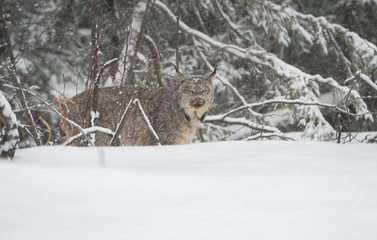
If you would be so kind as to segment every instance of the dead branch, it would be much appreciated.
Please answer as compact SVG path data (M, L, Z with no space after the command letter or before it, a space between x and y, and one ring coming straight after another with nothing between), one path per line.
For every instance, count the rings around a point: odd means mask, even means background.
M120 122L119 122L112 138L110 141L109 145L112 146L116 145L115 144L115 141L118 137L122 128L124 127L126 116L127 113L130 105L133 100L134 99L131 99L126 107L126 108L122 115Z
M147 42L150 50L152 54L153 62L154 67L157 75L157 79L160 87L164 87L164 83L162 81L162 77L161 66L160 55L157 46L154 41L149 35L145 35L145 39Z
M205 118L205 122L216 123L223 122L221 123L235 124L245 126L253 130L260 132L265 132L274 133L278 135L282 135L283 137L283 133L278 129L274 127L268 126L264 126L250 121L245 118L239 118L223 117L223 115L218 115L214 116L208 116Z
M265 139L278 138L280 139L294 141L294 139L292 138L287 137L283 135L274 133L264 133L260 132L262 133L255 134L247 137L241 140L244 141L249 141L261 139Z
M144 120L147 126L152 133L155 138L157 141L157 145L161 146L161 144L158 136L150 122L142 107L140 102L139 99L135 99L133 102L135 105L136 103L139 109L142 114Z
M224 118L235 112L246 109L247 108L251 108L264 105L271 104L290 104L309 105L323 107L330 108L342 113L351 115L352 116L360 116L362 115L354 114L350 113L343 109L342 109L335 105L328 104L316 102L308 102L300 100L279 99L273 99L262 102L249 104L247 104L231 110L228 112L222 115ZM364 114L368 114L370 113L366 113Z

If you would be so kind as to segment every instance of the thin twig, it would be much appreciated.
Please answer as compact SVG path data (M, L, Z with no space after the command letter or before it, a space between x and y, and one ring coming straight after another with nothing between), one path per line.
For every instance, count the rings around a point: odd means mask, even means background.
M157 145L161 146L161 144L158 136L150 122L142 107L140 102L139 99L135 99L133 102L133 103L138 105L138 107L142 114L144 120L147 125L147 126L152 133L155 138L157 141Z
M206 122L214 123L219 122L240 125L245 126L253 130L255 130L261 132L268 132L283 135L283 133L278 129L274 127L268 126L264 126L250 121L245 118L240 118L224 117L224 119L222 115L218 115L214 116L207 116L206 118Z
M125 119L127 118L125 118L128 111L130 105L133 99L131 99L128 104L125 110L122 115L120 122L119 122L112 138L110 141L109 145L112 146L114 146L115 142L115 139L117 139L120 133L121 129L123 129L124 123L125 125Z
M347 111L340 108L335 105L328 104L316 102L307 102L300 100L279 99L278 99L273 99L262 102L249 104L247 104L231 110L228 112L222 115L224 118L231 114L244 109L249 108L265 105L270 104L289 104L308 105L312 105L322 107L331 108L343 113L352 115L353 116L358 116L357 114L353 114L348 112Z

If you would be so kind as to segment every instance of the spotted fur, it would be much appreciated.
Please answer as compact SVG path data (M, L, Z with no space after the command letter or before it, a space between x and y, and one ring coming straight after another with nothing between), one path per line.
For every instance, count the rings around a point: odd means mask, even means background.
M191 142L201 121L203 120L213 101L213 81L216 75L216 71L208 75L184 75L177 71L175 78L176 83L174 88L167 88L167 87L150 90L145 87L126 86L122 87L110 87L99 89L98 98L98 108L99 116L95 123L99 126L110 129L114 132L120 120L122 115L131 99L139 99L140 102L151 124L158 136L161 144L165 145L176 144L186 144ZM124 127L121 129L119 138L116 141L116 145L123 146L146 145L156 145L157 142L142 116L141 112L136 104L131 104L127 112ZM69 118L85 127L89 126L90 105L88 103L88 92L84 92L72 98L72 103L69 103L69 110L66 114ZM96 133L95 145L100 146L108 146L112 136L104 133ZM67 122L63 122L61 128L68 139L73 136L79 133L76 129ZM72 143L72 145L79 146L87 146L88 144L84 138L79 138Z

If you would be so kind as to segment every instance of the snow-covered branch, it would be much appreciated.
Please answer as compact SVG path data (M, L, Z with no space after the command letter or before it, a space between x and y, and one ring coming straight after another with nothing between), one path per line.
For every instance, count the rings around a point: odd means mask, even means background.
M0 130L0 158L13 158L15 150L16 150L19 139L18 125L16 116L13 112L11 107L9 103L1 91L0 92L0 121L2 121L5 127Z
M293 34L301 39L305 50L313 45L313 37L299 22L295 14L291 14L285 9L289 9L285 4L281 6L273 3L269 1L252 0L245 3L251 5L246 9L250 10L248 12L252 19L253 23L265 31L267 35L271 36L282 45L286 47L290 46L291 40L290 34L294 33Z
M208 116L205 118L205 122L213 123L220 122L231 124L242 125L259 132L265 132L274 133L280 136L283 136L283 133L278 129L274 127L261 125L250 121L245 118L239 118L223 117L223 115L216 115L212 116Z
M353 116L358 116L355 114L349 113L345 110L335 105L317 102L309 101L298 100L280 99L272 99L262 102L255 103L249 104L247 104L231 110L223 115L224 118L234 113L247 108L251 108L270 104L292 104L303 105L316 106L328 108L333 109L337 111L345 114L349 114ZM370 113L365 113L368 114Z
M374 120L368 109L366 104L361 98L358 92L351 90L344 86L340 86L338 82L332 77L325 78L319 75L313 75L303 72L298 68L285 62L273 54L268 52L258 45L247 48L243 48L232 44L224 44L216 40L197 30L191 28L182 21L180 21L179 26L183 32L210 45L212 47L219 49L235 57L249 62L262 71L268 70L277 75L288 89L282 95L291 99L300 98L304 98L316 103L320 94L318 84L324 84L331 87L335 97L334 102L342 103L346 95L355 109L357 115L361 116L370 121ZM320 131L324 134L329 134L332 128L319 110L318 105L306 105L306 109L299 109L297 112L296 121L306 117L309 112L313 121L308 123L305 132L313 136L314 129L326 126L327 131ZM162 1L156 1L155 6L166 14L172 23L176 23L176 17ZM297 22L296 29L309 43L312 37L309 37L307 32ZM293 16L287 16L290 18Z
M346 84L354 80L360 80L365 84L366 84L368 88L372 89L373 91L377 92L377 85L366 75L362 73L360 72L362 71L357 71L356 74L349 78L344 81L344 84Z
M62 145L68 145L72 143L75 140L81 137L82 136L86 136L91 133L98 132L100 132L108 134L113 136L114 134L114 132L107 128L99 127L100 126L96 126L92 127L86 128L81 128L79 133L73 136L66 140L66 142ZM95 142L91 140L89 140L89 144L93 146L95 145Z
M258 133L247 137L241 140L244 141L249 141L261 139L268 139L277 138L286 140L290 140L292 141L295 139L290 138L280 134L272 133Z
M283 33L280 42L290 43L290 38L285 29L292 29L308 40L314 39L315 43L319 45L325 55L327 55L329 51L333 52L344 66L348 75L352 76L352 70L356 70L355 67L362 70L363 72L377 76L377 49L376 45L360 37L357 33L350 31L346 28L338 24L329 23L325 17L316 17L310 14L304 14L284 5L280 5L267 1L252 0L248 2L251 4L251 9L260 8L264 10L258 11L250 11L251 14L259 14L254 20L254 24L265 24L262 29L269 30L276 33L276 29L268 23L278 24L282 23L287 24L288 22L291 26L280 26L279 33ZM345 48L339 46L338 41L344 42ZM285 17L287 21L277 20ZM269 21L265 18L271 18Z
M244 40L248 41L244 35L239 29L240 29L240 26L234 23L226 13L222 10L221 6L218 1L219 0L215 0L215 6L220 13L222 17L225 21L229 27L236 35L238 37Z

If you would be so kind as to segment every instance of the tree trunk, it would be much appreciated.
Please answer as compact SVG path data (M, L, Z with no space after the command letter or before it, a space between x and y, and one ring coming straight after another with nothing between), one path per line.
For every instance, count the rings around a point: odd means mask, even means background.
M136 60L138 51L139 51L142 42L148 16L151 3L151 0L138 0L135 6L131 23L128 33L128 36L120 57L119 65L118 65L120 72L116 78L120 81L120 85L124 85L126 83L133 83L133 70Z

